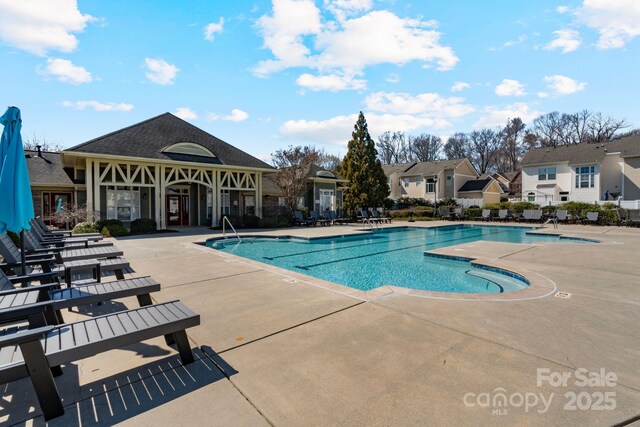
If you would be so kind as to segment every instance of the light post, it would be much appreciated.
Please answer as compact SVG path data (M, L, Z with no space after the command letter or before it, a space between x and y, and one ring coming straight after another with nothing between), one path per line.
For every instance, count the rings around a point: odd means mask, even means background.
M433 177L434 189L434 218L436 217L437 207L437 185L438 179L437 175Z

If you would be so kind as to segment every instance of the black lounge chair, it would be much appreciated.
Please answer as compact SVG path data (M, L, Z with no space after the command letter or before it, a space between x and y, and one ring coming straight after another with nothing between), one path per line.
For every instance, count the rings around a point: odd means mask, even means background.
M599 212L587 212L585 218L582 219L582 223L585 224L598 224L599 214Z
M295 211L294 214L294 224L297 225L314 226L316 225L316 221L312 219L305 219L301 211Z
M451 215L451 219L456 220L462 220L464 217L464 209L462 208L454 208L454 209Z
M370 209L370 218L371 218L380 222L387 223L391 223L391 218L389 217L382 217L377 209Z
M194 358L186 333L186 329L200 324L200 317L179 301L173 301L105 315L78 322L56 326L42 326L27 330L12 327L0 332L0 383L4 384L23 378L30 377L45 420L49 420L64 414L64 409L51 370L62 365L163 335L167 341L176 343L183 366L193 362ZM45 304L32 306L31 311L44 310ZM4 315L11 315L10 310L4 310Z
M640 225L640 209L628 209L627 212L627 216L626 225L629 226L636 226Z
M498 219L502 221L507 222L513 219L514 219L514 217L512 213L509 210L505 209L500 209L498 212Z
M316 224L319 224L323 226L326 225L331 225L331 221L332 220L321 217L318 211L311 211L310 213L310 217L314 220Z
M438 208L438 212L441 219L449 220L453 220L451 211L449 207L444 206Z
M76 247L44 247L32 238L29 233L25 233L25 245L27 250L27 254L53 254L57 263L61 264L66 261L71 261L76 260L87 259L110 258L122 256L123 252L113 245L109 246L83 247L78 248Z
M37 217L33 220L36 222L36 226L47 236L57 237L71 237L69 236L86 238L91 237L102 237L101 233L80 233L74 234L69 230L53 230L48 227L41 217Z
M7 276L0 269L0 320L2 311L8 309L14 309L36 303L46 301L52 302L46 307L50 309L46 312L47 324L59 324L65 322L60 310L83 305L103 302L110 300L136 296L140 307L153 304L149 293L160 291L160 284L148 276L100 283L95 282L66 288L61 288L55 277L55 273L46 273L23 276ZM14 286L18 284L31 283L35 281L40 281L40 285L34 285L18 288Z
M543 210L539 209L537 209L531 211L531 216L530 221L535 222L542 222L543 220Z
M481 215L481 216L475 218L475 220L488 221L491 219L491 210L487 209L483 209Z
M336 224L347 224L351 222L351 218L342 217L338 217L335 211L329 211L329 217L335 225Z
M568 210L564 209L560 209L562 210L556 210L554 216L557 222L567 223L569 221L569 217Z
M50 247L65 248L79 248L100 247L113 246L113 243L106 241L99 241L92 238L88 239L82 238L54 239L41 239L32 226L32 229L25 232L25 245L28 250L33 250Z
M527 222L531 221L533 214L533 210L524 210L520 216L516 218L516 221L521 222Z
M95 242L103 240L103 235L75 236L53 235L48 235L42 231L35 219L30 220L31 231L40 242L47 243L76 243Z

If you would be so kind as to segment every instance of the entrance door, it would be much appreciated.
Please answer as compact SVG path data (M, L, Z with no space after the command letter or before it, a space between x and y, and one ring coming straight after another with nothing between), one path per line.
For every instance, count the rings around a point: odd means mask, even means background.
M189 225L189 195L177 195L166 195L167 217L167 224L170 226L182 226Z
M63 210L64 207L71 206L71 193L65 193L43 192L42 195L42 210L41 217L50 225L55 225L59 227L67 225L65 224L55 222L53 215Z
M320 190L320 213L324 213L326 211L331 210L335 210L335 199L333 190Z

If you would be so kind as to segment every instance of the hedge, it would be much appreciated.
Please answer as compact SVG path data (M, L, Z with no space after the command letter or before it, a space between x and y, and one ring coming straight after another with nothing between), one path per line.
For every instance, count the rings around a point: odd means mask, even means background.
M121 220L100 220L95 223L101 231L101 234L105 237L116 237L129 235Z
M80 222L73 228L72 233L73 234L91 233L95 233L100 232L101 229L96 222Z
M131 222L130 231L133 234L139 234L154 233L157 229L157 224L155 220L147 218L140 218Z

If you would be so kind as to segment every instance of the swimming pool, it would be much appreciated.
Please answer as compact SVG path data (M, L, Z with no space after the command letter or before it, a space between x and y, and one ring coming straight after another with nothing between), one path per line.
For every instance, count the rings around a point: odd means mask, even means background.
M441 292L474 293L494 293L511 292L526 288L528 284L527 279L517 274L474 266L467 260L425 256L424 251L481 240L518 243L558 242L565 239L557 236L527 234L532 228L505 226L489 226L462 224L427 228L410 227L388 228L362 234L314 239L259 237L243 238L241 243L235 239L207 241L207 246L226 252L357 289L367 291L383 285Z

